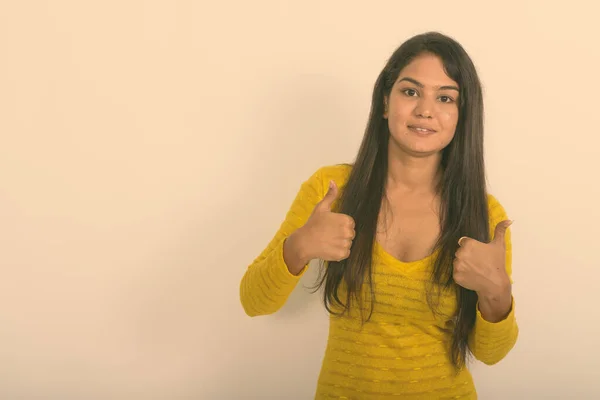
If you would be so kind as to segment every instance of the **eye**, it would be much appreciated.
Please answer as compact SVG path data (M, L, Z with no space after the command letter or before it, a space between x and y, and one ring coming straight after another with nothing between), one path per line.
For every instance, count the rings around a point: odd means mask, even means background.
M417 95L418 94L416 90L414 89L410 89L410 88L408 89L404 89L402 92L406 95L410 97L413 97Z
M448 96L440 96L440 101L443 103L450 103L454 102L454 99Z

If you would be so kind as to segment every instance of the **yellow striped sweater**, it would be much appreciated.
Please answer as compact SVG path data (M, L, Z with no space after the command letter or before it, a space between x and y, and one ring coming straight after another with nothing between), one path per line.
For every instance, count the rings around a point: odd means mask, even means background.
M432 312L426 300L426 284L430 276L433 255L414 262L402 262L390 255L376 241L373 253L373 278L375 290L375 308L370 320L363 325L357 312L343 317L331 316L327 344L315 395L317 399L477 399L477 394L470 372L465 367L457 373L450 360L449 351L456 301L453 291L443 292L436 313ZM248 268L241 281L240 290L241 303L249 316L272 314L281 308L301 277L290 274L283 258L283 241L306 222L315 206L326 194L331 179L342 189L352 167L344 165L322 167L303 183L280 228L270 243ZM475 358L487 364L497 363L511 350L517 340L518 332L513 306L506 319L496 323L486 322L478 310L474 329L469 339L469 348ZM505 210L491 194L489 200L490 236L494 234L495 224L507 218ZM506 232L507 270L510 277L512 259L510 229Z

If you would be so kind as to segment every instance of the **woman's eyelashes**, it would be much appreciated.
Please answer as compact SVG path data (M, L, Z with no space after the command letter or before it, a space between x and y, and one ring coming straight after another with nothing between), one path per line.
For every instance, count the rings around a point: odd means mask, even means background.
M418 89L410 88L404 88L406 89L401 89L401 91L405 96L410 97L418 97L420 93L416 90ZM443 103L454 103L455 99L451 96L447 95L440 95L439 97L438 95L438 100Z
M454 98L450 97L452 96L443 95L438 98L444 103L451 103L455 102Z
M406 88L408 89L402 89L402 93L409 97L414 97L418 95L418 94L417 90L410 88Z

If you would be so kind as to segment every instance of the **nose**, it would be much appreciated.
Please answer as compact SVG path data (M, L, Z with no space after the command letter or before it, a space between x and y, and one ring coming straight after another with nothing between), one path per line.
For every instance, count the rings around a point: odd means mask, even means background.
M423 97L419 99L419 100L414 111L417 117L424 118L428 118L428 119L432 118L433 114L434 105L431 101L426 98Z

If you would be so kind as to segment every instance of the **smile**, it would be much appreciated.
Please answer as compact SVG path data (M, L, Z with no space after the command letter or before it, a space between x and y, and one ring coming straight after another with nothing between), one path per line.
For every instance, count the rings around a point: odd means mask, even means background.
M422 127L408 126L409 129L416 132L420 133L424 134L422 133L428 134L435 133L436 131L432 129Z

